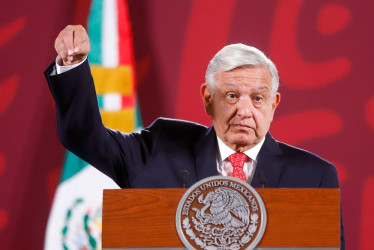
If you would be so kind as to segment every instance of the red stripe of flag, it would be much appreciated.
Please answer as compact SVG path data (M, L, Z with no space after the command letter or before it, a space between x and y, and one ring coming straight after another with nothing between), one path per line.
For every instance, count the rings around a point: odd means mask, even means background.
M130 22L127 5L125 4L125 0L117 0L118 19L119 51L119 64L122 65L129 65L134 66L133 61L134 63L133 56L133 52L132 35Z
M122 96L122 108L135 108L135 98L132 94L132 96Z
M118 38L119 42L118 45L118 49L119 65L126 65L131 68L132 78L132 85L134 86L134 90L136 93L136 77L135 66L134 49L132 35L131 23L127 4L127 0L117 0L118 22Z

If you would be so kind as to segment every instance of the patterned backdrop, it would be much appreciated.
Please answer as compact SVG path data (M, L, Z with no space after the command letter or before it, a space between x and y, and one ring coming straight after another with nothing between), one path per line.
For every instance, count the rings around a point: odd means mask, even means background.
M199 92L208 62L224 44L240 42L255 46L265 52L278 66L280 77L282 98L270 131L275 138L319 154L337 166L341 187L344 219L346 231L347 249L373 249L374 198L374 84L372 74L374 51L374 20L373 16L374 2L367 0L312 0L265 0L259 1L239 0L235 1L191 0L128 0L133 30L137 68L138 90L143 122L146 126L159 116L187 119L209 125L209 117L204 114ZM0 12L0 131L0 239L3 249L42 249L47 218L62 166L64 151L57 138L53 104L42 72L55 57L53 48L54 38L67 23L84 23L89 0L65 1L48 0L27 1L2 2Z

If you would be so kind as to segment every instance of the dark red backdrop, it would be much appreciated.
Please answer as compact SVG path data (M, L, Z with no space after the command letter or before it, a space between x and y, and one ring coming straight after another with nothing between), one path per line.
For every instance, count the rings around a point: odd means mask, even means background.
M276 138L314 152L335 163L338 169L342 188L343 209L348 249L371 249L374 217L372 213L374 206L372 195L374 188L373 148L374 144L374 85L371 72L374 40L372 12L374 5L371 1L290 0L268 1L218 1L128 0L133 25L134 41L137 65L138 89L144 125L161 116L181 118L209 124L209 119L203 112L199 91L209 59L225 44L241 42L255 46L262 50L274 60L278 67L280 75L282 99L270 131ZM45 67L54 59L53 42L60 29L69 23L81 23L87 11L76 12L77 8L81 10L89 0L72 1L39 0L35 1L15 1L4 4L0 10L0 58L2 59L0 77L0 239L3 249L42 249L45 227L49 210L62 166L64 151L57 139L53 104L42 74Z

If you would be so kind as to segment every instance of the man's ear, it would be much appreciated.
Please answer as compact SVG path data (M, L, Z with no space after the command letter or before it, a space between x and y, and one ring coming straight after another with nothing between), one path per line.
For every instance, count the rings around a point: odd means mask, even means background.
M208 115L211 115L212 113L211 106L212 96L212 92L210 86L206 83L205 83L201 85L200 92L203 102L205 110Z
M273 98L272 102L271 106L272 104L272 114L271 121L272 121L274 116L275 110L278 105L280 102L280 100L281 96L279 92L277 92Z
M278 105L280 101L281 96L279 92L277 92L274 97L273 99L272 106L273 111L275 111L275 110Z

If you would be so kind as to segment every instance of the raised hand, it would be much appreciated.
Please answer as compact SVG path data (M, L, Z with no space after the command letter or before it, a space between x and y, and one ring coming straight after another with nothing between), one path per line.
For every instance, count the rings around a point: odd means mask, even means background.
M88 35L86 31L82 25L68 25L61 31L55 41L55 49L58 54L61 58L62 62L57 62L62 66L74 65L84 60L87 56L90 50L90 44Z

